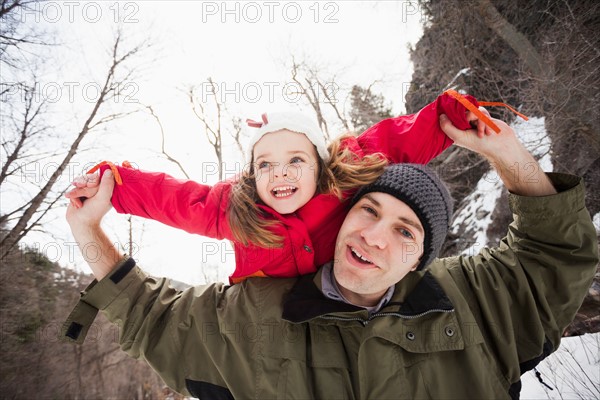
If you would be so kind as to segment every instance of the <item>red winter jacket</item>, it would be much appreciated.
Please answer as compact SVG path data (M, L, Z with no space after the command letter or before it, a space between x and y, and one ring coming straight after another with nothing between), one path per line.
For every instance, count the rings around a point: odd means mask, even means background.
M148 172L126 167L117 167L123 185L115 185L112 197L112 203L117 212L131 214L152 219L189 232L217 239L233 239L226 214L231 189L235 182L229 180L220 182L213 186L204 185L193 181L176 179L164 173ZM291 277L315 272L317 267L333 259L336 237L348 210L346 202L340 202L335 195L318 194L293 214L282 215L267 206L259 205L269 219L278 220L281 224L273 230L284 239L282 247L265 248L254 246L246 247L233 241L237 267L230 279L232 283L238 282L249 276ZM425 164L453 143L439 127L438 116L444 112L458 129L470 129L464 106L448 95L442 95L415 114L386 119L369 128L359 136L347 139L344 144L360 156L377 152L383 153L391 163L409 162ZM472 96L465 97L477 107L477 102ZM104 166L100 170L102 174L109 166Z

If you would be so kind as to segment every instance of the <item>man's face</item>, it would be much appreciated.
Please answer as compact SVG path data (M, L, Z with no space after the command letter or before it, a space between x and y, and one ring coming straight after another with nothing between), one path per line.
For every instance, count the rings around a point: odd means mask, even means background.
M259 198L267 205L281 214L291 214L306 204L315 194L317 190L318 162L316 151L314 146L304 134L292 132L287 130L282 130L277 132L265 134L256 144L253 151L256 179L256 187Z
M371 306L377 303L389 287L400 281L407 273L416 269L423 251L424 233L423 228L417 216L411 208L403 202L388 194L377 192L371 192L363 196L352 208L346 217L337 237L334 264L334 276L341 292L345 298L354 304L364 306Z

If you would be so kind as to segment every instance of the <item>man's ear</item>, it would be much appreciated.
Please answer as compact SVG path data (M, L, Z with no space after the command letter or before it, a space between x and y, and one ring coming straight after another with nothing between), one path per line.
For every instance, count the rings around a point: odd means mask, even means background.
M421 260L422 255L416 262L410 270L410 272L414 272L417 268Z

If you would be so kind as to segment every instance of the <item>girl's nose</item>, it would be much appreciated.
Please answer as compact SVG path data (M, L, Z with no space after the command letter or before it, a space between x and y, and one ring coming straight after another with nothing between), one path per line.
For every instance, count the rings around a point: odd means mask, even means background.
M281 177L279 176L287 177L287 169L284 167L286 166L280 167L279 166L274 168L274 173L275 177Z

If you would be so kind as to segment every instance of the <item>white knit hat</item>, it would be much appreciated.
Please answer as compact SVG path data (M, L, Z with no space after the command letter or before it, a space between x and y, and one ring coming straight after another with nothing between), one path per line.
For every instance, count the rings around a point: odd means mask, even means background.
M329 153L325 142L324 135L316 121L309 117L308 115L293 111L286 111L284 112L275 112L266 114L262 114L262 121L258 122L249 119L245 120L250 128L257 128L252 137L247 148L247 160L252 160L252 153L255 145L265 134L274 132L285 129L294 132L304 134L316 148L317 152L321 159L326 163L329 159Z

